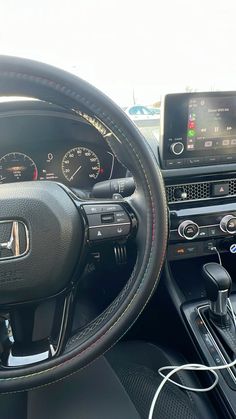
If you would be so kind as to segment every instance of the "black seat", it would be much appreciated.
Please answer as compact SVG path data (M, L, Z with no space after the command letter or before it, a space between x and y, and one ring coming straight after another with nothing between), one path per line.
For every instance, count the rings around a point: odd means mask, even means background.
M75 374L55 384L21 394L4 395L0 396L0 419L126 419L147 419L152 400L156 390L162 378L158 375L158 368L167 365L180 365L187 362L169 351L144 342L119 343L106 354L106 358L102 357L86 368ZM168 382L162 390L154 412L154 419L216 419L217 416L205 394L199 394L183 390ZM178 377L182 384L189 386L199 386L198 380L186 373L179 373Z
M143 342L126 342L118 345L109 352L107 356L109 361L129 395L140 415L142 419L147 419L152 400L162 378L158 373L158 369L163 366L172 365L181 365L186 363L186 360L167 349L162 349L154 345ZM159 396L154 413L154 419L215 419L218 417L216 413L209 402L209 400L204 393L197 393L183 390L176 386L170 383L166 383ZM193 373L182 372L177 374L180 383L189 387L202 387Z

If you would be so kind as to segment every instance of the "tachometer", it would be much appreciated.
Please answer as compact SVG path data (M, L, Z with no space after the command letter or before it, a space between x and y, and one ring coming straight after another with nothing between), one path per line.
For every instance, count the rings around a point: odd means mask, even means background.
M37 167L34 161L30 157L25 154L18 152L13 152L3 156L0 160L0 183L10 183L20 181L24 181L37 180L38 176L38 172Z
M67 152L64 156L62 162L62 171L66 179L70 182L80 186L89 184L96 180L100 172L100 162L98 156L91 150L87 148L83 147L75 147Z

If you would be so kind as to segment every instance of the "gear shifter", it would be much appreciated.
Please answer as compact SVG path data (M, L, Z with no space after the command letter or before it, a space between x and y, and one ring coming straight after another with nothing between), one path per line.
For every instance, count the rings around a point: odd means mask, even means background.
M233 353L236 357L236 333L234 316L228 310L227 300L230 294L232 285L232 281L230 276L226 269L219 264L215 263L208 263L203 266L203 276L205 280L205 284L207 295L210 301L210 308L206 314L205 318L214 335L214 332L231 359Z
M203 266L203 276L205 280L205 284L207 295L210 301L210 307L209 314L212 320L223 325L226 325L228 319L227 308L227 299L230 295L232 283L231 277L224 267L217 263L208 263Z

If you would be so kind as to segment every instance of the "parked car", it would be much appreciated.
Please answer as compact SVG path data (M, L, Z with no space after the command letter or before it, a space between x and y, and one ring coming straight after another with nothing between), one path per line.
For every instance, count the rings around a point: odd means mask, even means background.
M159 115L153 111L154 110L147 107L148 106L140 105L134 105L125 109L125 111L129 116L132 120L142 120L155 119L159 119Z
M149 110L155 115L160 115L160 108L154 107L152 107L148 106L148 110Z

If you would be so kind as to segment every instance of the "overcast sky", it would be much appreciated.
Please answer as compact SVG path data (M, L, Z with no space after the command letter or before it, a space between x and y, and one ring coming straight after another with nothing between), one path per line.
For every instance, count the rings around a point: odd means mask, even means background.
M151 103L161 97L164 93L182 91L188 86L201 90L217 89L236 90L236 0L230 0L178 0L40 0L0 0L0 53L27 57L53 64L73 72L97 86L121 105L128 105L132 103L132 92L134 88L137 101L144 103Z

